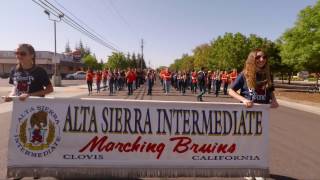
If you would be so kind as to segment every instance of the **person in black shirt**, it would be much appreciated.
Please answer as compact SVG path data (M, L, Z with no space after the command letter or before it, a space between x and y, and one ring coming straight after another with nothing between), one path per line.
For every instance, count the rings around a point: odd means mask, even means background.
M152 89L154 82L154 74L152 70L150 68L148 71L145 79L147 80L148 91L147 95L150 95L151 97L152 93Z
M277 102L276 98L273 92L274 88L272 83L270 71L268 62L267 57L263 51L258 48L250 53L246 61L245 66L243 71L232 84L229 90L229 95L240 101L247 107L252 107L253 103L266 104L270 104L272 108L276 108L279 106ZM240 95L237 92L240 88Z
M47 94L53 92L53 88L48 76L48 75L44 69L40 67L35 65L36 54L34 49L31 45L27 44L20 44L15 53L18 60L18 64L11 70L9 80L9 84L14 85L12 92L7 96L3 99L7 102L12 101L12 98L9 96L19 96L19 100L24 100L30 96L36 96L43 97Z
M203 99L202 98L206 91L205 87L206 81L206 73L204 71L205 68L203 66L200 71L198 73L198 83L200 91L200 94L197 95L197 101L203 101Z

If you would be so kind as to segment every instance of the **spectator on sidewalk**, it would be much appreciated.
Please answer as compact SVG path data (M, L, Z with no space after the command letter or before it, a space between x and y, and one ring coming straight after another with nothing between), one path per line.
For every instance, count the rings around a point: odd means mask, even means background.
M12 92L7 96L3 98L7 102L12 101L12 98L9 96L19 96L19 99L23 101L30 96L36 96L43 97L47 94L53 92L53 87L49 79L48 75L44 69L36 65L35 61L36 55L34 48L29 44L20 44L15 52L18 63L15 67L13 67L10 73L9 80L9 84L14 85Z
M229 95L240 101L247 107L252 107L254 103L267 104L271 104L270 107L275 108L279 106L277 102L276 98L273 92L274 89L271 78L270 70L267 57L263 51L259 49L250 52L247 59L243 70L231 86L229 90ZM240 94L236 93L240 88Z

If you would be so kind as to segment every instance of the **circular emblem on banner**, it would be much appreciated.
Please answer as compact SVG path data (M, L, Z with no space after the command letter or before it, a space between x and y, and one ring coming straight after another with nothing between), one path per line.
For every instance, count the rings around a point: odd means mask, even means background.
M15 141L19 150L23 153L28 156L35 157L45 157L51 154L56 149L59 144L61 140L59 124L59 120L57 120L57 114L52 110L47 107L46 110L35 111L40 107L35 108L31 107L31 108L26 110L21 114L20 114L15 137Z

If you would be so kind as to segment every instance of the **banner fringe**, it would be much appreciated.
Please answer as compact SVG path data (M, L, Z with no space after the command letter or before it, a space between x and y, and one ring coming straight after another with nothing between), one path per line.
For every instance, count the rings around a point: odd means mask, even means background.
M50 168L38 167L31 168L21 167L8 167L7 172L7 177L17 179L25 177L34 177L38 178L43 177L54 177L60 179L67 179L76 177L81 179L96 178L131 178L154 177L219 177L262 177L266 178L269 177L269 169L253 168L101 168L69 167Z

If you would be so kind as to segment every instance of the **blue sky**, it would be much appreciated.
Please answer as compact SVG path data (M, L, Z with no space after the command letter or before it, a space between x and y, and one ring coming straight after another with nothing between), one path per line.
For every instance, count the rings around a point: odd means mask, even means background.
M245 35L254 34L273 40L277 39L288 28L293 26L299 11L309 5L314 5L317 0L47 0L58 7L58 2L96 32L103 36L105 40L114 44L124 52L141 52L140 45L141 37L145 41L144 56L148 66L149 60L152 67L170 64L184 53L192 54L192 49L201 44L209 42L226 32L239 32ZM49 20L43 9L31 0L2 0L0 8L1 27L0 40L0 50L14 50L19 43L31 43L37 50L54 51L53 30L53 22ZM100 59L106 59L113 51L93 41L64 23L60 21L57 25L57 52L63 52L68 40L72 49L81 40L90 47L92 52Z

